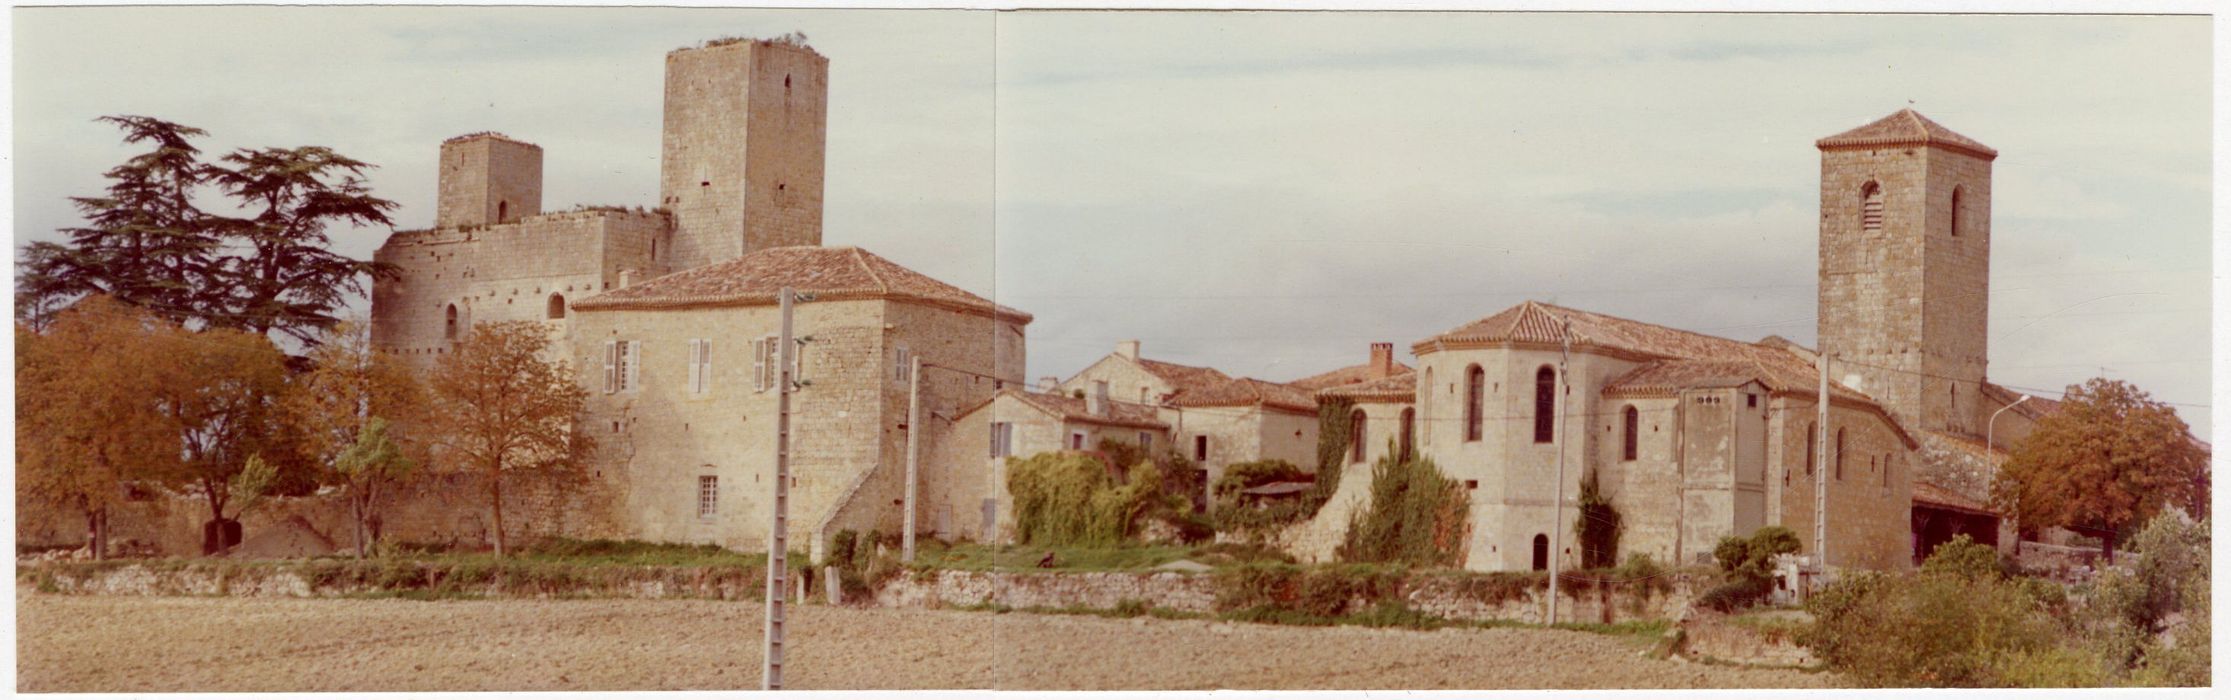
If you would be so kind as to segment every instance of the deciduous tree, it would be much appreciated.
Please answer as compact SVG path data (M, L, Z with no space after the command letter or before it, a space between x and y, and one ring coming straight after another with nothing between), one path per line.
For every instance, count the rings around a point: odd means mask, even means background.
M575 420L588 394L561 364L543 358L548 342L547 331L535 322L515 321L477 325L452 351L438 360L431 378L435 418L430 431L444 461L480 472L487 485L496 555L502 558L506 551L503 517L503 485L507 472L546 473L578 466L593 446L591 438L575 429Z
M55 315L43 333L17 326L16 401L16 480L19 503L38 503L73 510L85 517L92 554L103 559L108 551L108 515L126 500L131 485L167 476L179 463L178 431L152 398L168 379L158 338L169 331L166 321L98 294L80 299Z
M263 335L221 327L198 331L170 325L152 344L161 354L157 361L161 372L167 375L152 396L173 424L182 460L178 483L201 496L209 508L214 537L205 536L205 550L220 550L234 543L226 533L240 511L227 508L246 504L235 496L235 486L253 458L259 457L274 469L265 487L288 477L302 479L298 448L285 428L278 408L286 387L285 356Z
M2057 526L2099 536L2103 553L2110 561L2120 536L2151 518L2165 506L2177 506L2198 517L2205 517L2208 492L2207 455L2172 409L2125 382L2096 378L2069 389L2059 409L2039 421L2029 436L2016 443L1994 482L1994 500L2024 526Z
M424 442L411 437L423 428L427 400L422 383L394 357L377 352L370 343L367 324L353 320L336 325L308 355L309 369L295 377L287 402L287 416L301 438L307 458L320 467L321 482L339 486L350 505L359 558L366 555L377 537L380 499L425 461Z

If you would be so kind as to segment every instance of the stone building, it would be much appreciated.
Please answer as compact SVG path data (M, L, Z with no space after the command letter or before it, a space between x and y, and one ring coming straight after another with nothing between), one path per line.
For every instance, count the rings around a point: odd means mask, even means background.
M1024 330L1030 317L857 248L821 247L828 60L793 41L724 40L667 54L659 206L649 210L594 206L556 214L541 212L541 148L498 134L471 134L443 143L435 229L395 233L375 256L402 272L373 286L373 343L425 370L479 323L528 319L546 325L554 358L570 363L591 396L578 424L599 442L584 485L570 491L566 507L543 509L561 522L521 525L557 534L708 543L745 551L765 549L775 449L777 291L786 286L815 297L795 310L800 387L793 396L791 540L819 551L836 530L901 529L907 432L920 429L924 455L947 448L953 416L1023 382ZM922 426L908 421L909 370L915 358L924 362ZM959 532L962 512L947 508L923 514L934 530ZM956 490L939 481L922 485L950 503ZM958 473L932 468L932 480Z
M1074 394L1105 386L1113 402L1152 407L1161 422L1167 424L1175 447L1205 473L1204 484L1211 486L1229 464L1273 459L1284 460L1306 470L1315 470L1317 435L1316 405L1310 390L1252 378L1234 378L1212 368L1182 365L1140 357L1140 341L1129 340L1119 343L1116 351L1057 384L1057 390Z
M1320 389L1319 399L1349 398L1366 443L1355 445L1340 490L1316 520L1347 520L1370 475L1355 466L1409 445L1464 485L1471 496L1472 534L1464 557L1468 568L1506 570L1578 565L1575 501L1584 475L1594 475L1626 524L1618 556L1639 553L1679 563L1705 562L1719 537L1746 535L1766 524L1787 526L1831 567L1900 568L1957 531L1995 542L2001 525L1989 510L1988 483L2007 445L2054 405L1989 383L1986 378L1991 163L1997 152L1908 110L1822 140L1819 324L1830 373L1828 446L1819 445L1819 354L1777 338L1748 343L1531 301L1415 343L1416 373ZM1289 540L1304 558L1322 558L1334 527L1314 521L1298 526ZM1814 518L1825 507L1827 542L1816 541ZM1562 528L1565 548L1551 553L1552 528ZM1826 480L1825 503L1816 505L1815 476ZM1565 501L1555 500L1561 462Z
M1172 427L1158 418L1155 407L1112 400L1104 384L1080 398L1061 391L1034 392L1020 387L1003 389L991 397L957 412L946 434L922 460L925 469L937 472L924 475L924 514L918 529L947 539L966 538L985 542L1010 540L1014 532L1013 500L1006 487L1007 460L1051 452L1096 450L1104 439L1151 451L1168 447Z

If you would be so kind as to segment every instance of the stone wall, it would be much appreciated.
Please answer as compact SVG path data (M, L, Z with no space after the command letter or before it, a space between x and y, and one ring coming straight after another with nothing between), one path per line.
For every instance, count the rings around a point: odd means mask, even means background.
M877 591L874 604L885 607L926 607L1000 605L1012 608L1073 608L1110 609L1130 603L1197 614L1217 613L1214 575L1171 572L1020 573L941 570L917 576L899 576ZM1546 587L1505 600L1488 602L1465 592L1454 577L1416 576L1403 586L1403 600L1411 609L1452 620L1541 622L1546 616ZM1608 623L1673 618L1688 602L1684 581L1671 593L1652 594L1636 589L1599 588L1578 592L1562 591L1559 621Z
M541 147L493 134L477 134L445 141L440 148L436 227L451 228L509 222L540 214L543 154Z
M1843 465L1840 477L1835 464L1835 430L1829 435L1829 462L1813 467L1827 479L1828 510L1828 564L1835 566L1898 571L1911 566L1911 491L1917 456L1879 414L1840 404L1832 404L1831 426L1845 433ZM1793 531L1803 544L1803 554L1815 554L1815 476L1807 472L1808 437L1816 428L1818 412L1809 396L1783 398L1771 421L1779 469L1770 475L1769 494L1781 514L1776 523Z
M1802 667L1814 665L1817 661L1809 649L1797 644L1788 632L1764 630L1735 623L1726 616L1716 613L1699 611L1681 624L1684 634L1684 654L1690 657L1728 663L1765 666Z

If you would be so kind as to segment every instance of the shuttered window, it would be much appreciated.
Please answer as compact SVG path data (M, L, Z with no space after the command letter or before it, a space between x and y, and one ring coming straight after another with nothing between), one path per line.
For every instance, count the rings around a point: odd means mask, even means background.
M691 339L689 347L689 392L694 395L701 395L709 392L711 375L710 350L710 339Z
M618 391L618 347L619 341L606 341L603 348L602 359L603 381L603 391L608 394Z
M995 422L990 424L990 456L995 458L1011 456L1012 452L1012 424L1007 422Z
M754 365L755 391L765 391L774 387L777 381L776 371L779 360L777 349L779 339L773 336L767 336L753 343L754 353Z
M1883 225L1884 217L1884 201L1882 189L1877 183L1869 182L1862 189L1863 200L1861 214L1862 230L1869 232L1880 231Z

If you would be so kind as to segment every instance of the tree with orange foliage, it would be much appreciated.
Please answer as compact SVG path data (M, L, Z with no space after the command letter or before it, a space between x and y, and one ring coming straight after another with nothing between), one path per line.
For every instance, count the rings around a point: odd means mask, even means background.
M1994 497L2000 507L2025 527L2064 527L2101 538L2103 555L2111 562L2116 542L2168 506L2180 507L2197 518L2205 517L2209 494L2208 455L2171 408L2126 382L2097 378L2069 389L2058 410L2039 420L2031 434L2015 444L1994 482Z
M107 557L110 511L125 501L132 485L174 476L181 463L176 426L152 398L172 379L159 339L172 330L167 321L99 294L75 301L55 315L41 333L19 324L16 331L16 481L19 504L38 503L77 511L86 518L90 551L96 559Z
M294 377L285 412L310 461L319 467L320 481L339 486L350 506L358 558L366 557L377 538L380 498L427 461L422 441L414 438L425 422L426 398L423 384L395 357L377 352L370 342L368 324L355 319L336 325L306 357L312 368Z
M430 380L434 399L430 437L440 450L437 456L459 467L478 470L487 483L496 557L506 556L502 503L504 478L510 472L545 475L580 465L593 447L593 440L574 426L588 394L563 364L543 359L549 344L547 329L530 320L479 324L449 353L438 360Z
M162 370L171 376L153 394L158 406L171 419L183 460L177 482L201 496L210 510L210 520L204 524L204 554L218 553L240 542L238 518L277 478L302 478L298 447L286 430L278 407L288 380L284 354L261 333L217 327L196 331L168 324L152 342ZM259 457L271 473L249 472L251 461Z

